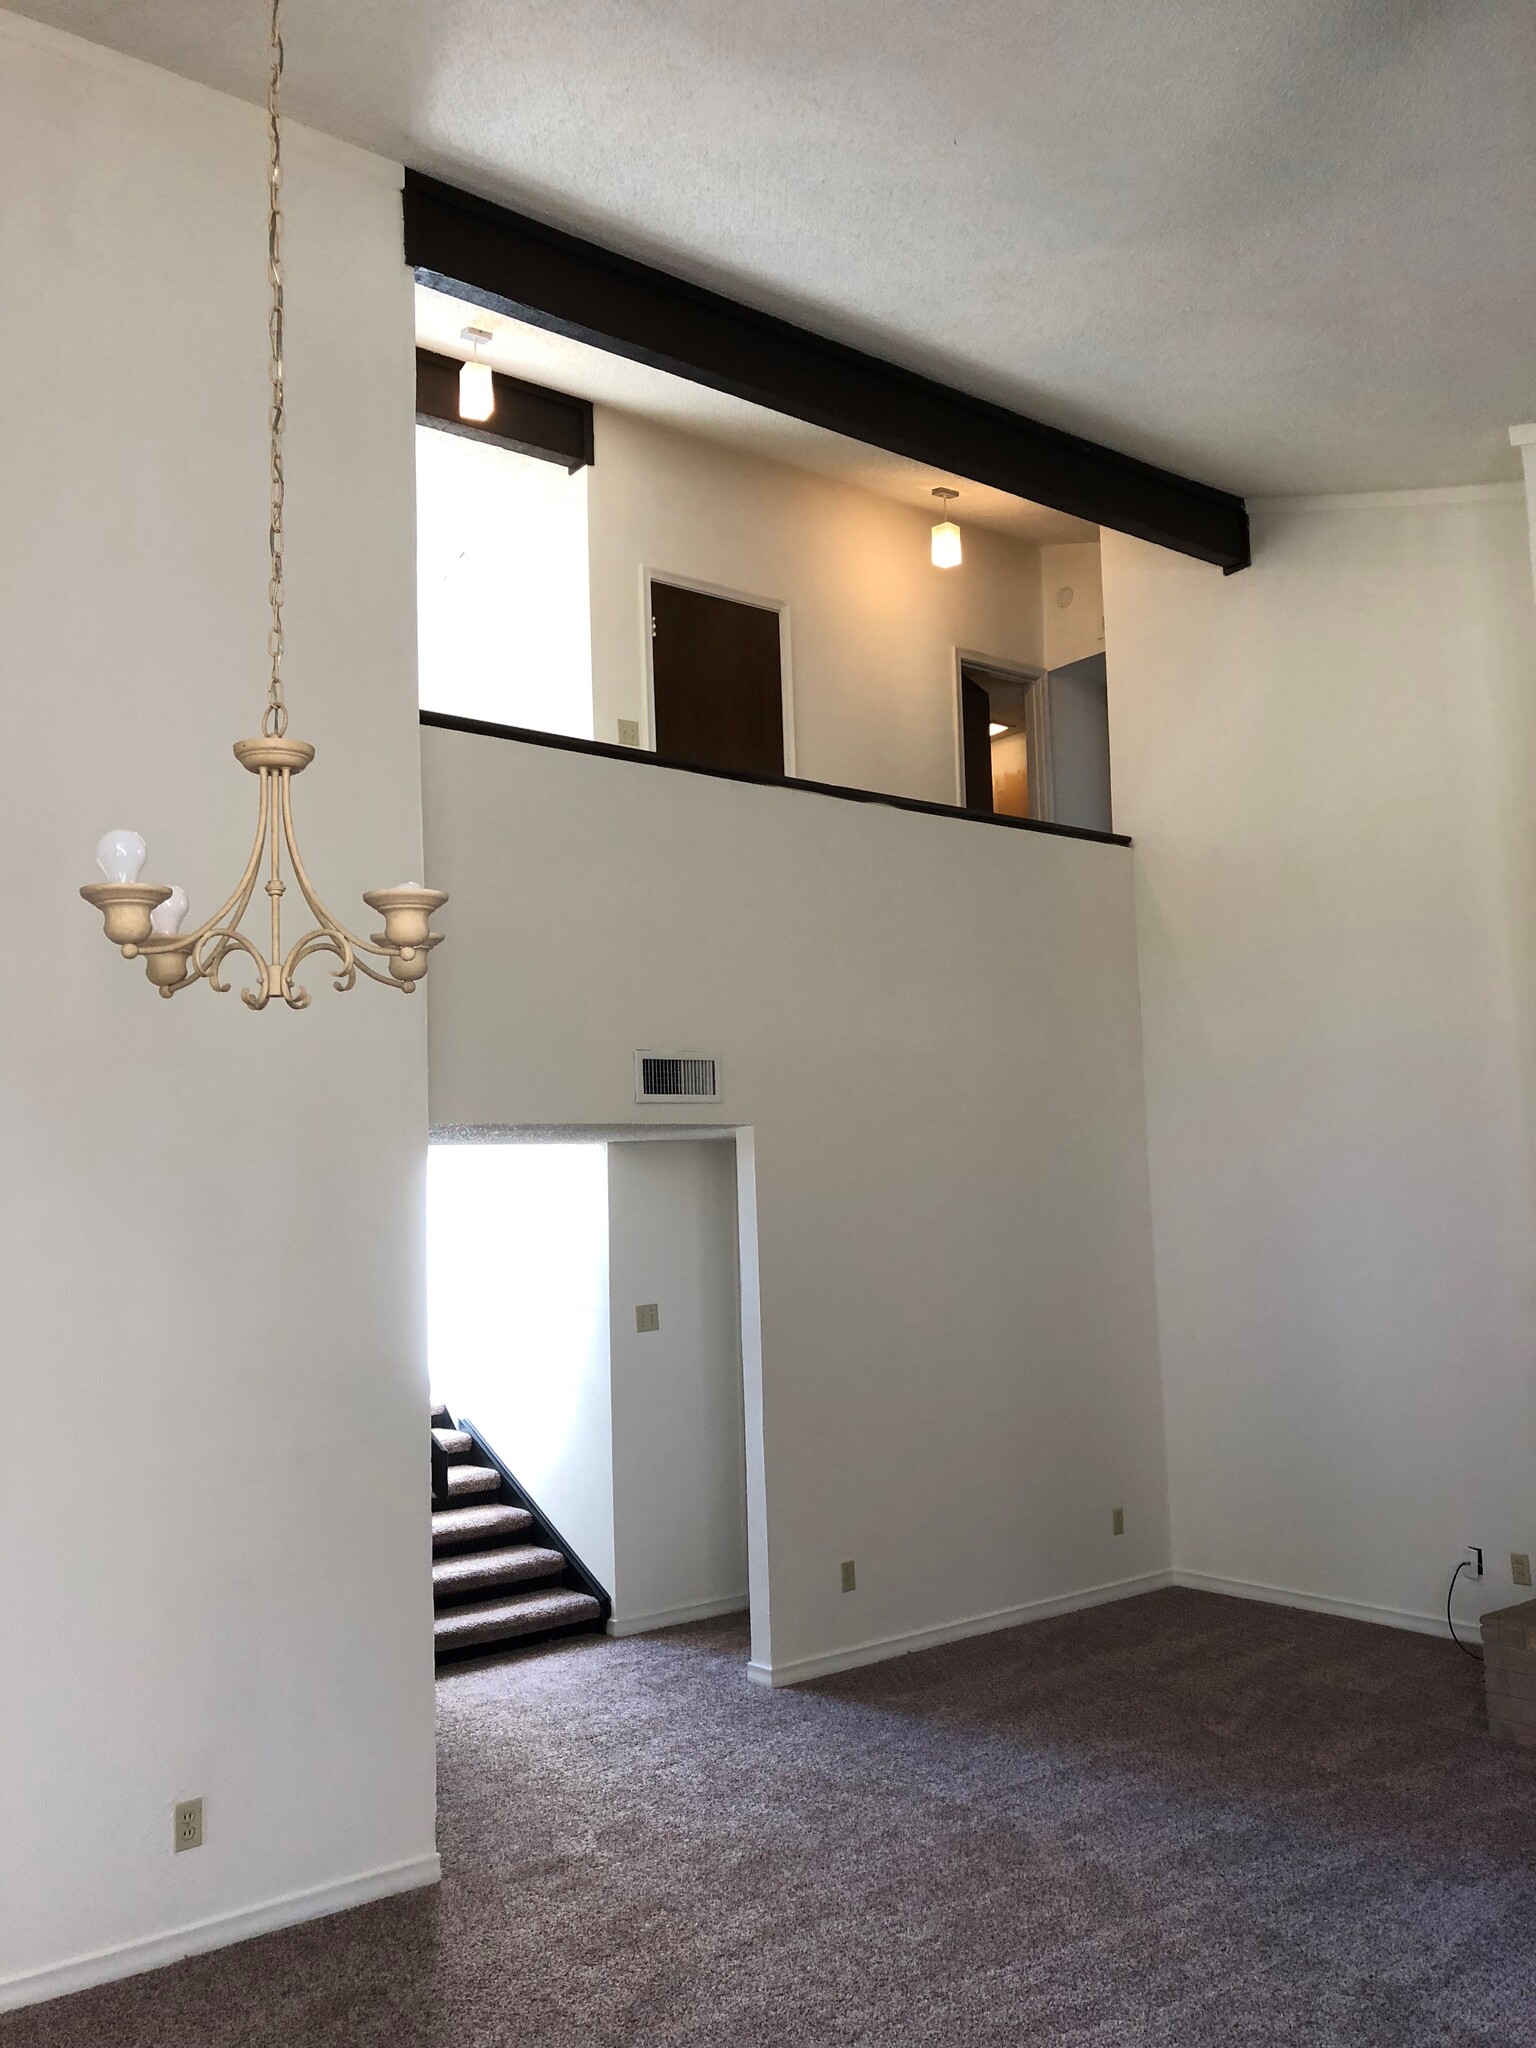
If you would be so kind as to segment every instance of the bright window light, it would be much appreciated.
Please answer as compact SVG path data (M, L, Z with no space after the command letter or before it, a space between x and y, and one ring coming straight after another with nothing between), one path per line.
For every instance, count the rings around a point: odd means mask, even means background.
M593 725L586 470L568 474L561 466L437 428L417 427L418 614L420 702L427 709L590 739Z
M607 1152L602 1144L460 1144L429 1147L427 1183L427 1290L429 1365L433 1397L476 1423L529 1486L592 1451L582 1440L586 1400L596 1360L606 1360L607 1335Z

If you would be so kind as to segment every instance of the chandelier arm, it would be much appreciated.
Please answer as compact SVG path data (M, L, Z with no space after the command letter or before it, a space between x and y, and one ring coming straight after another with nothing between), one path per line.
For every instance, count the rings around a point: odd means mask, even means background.
M227 993L230 985L217 979L227 954L232 950L240 950L247 954L258 970L259 990L242 989L242 1001L253 1010L264 1009L274 991L271 969L258 948L238 928L230 927L205 936L194 949L193 957L198 974L206 976L211 989L218 993ZM216 941L205 960L202 956L210 938Z
M404 984L394 979L387 973L382 973L372 967L365 961L354 954L353 964L357 972L385 987L404 993Z
M355 955L346 939L323 927L307 934L294 944L283 963L284 994L291 1007L303 1007L308 1001L308 995L293 979L293 972L304 958L329 950L337 956L338 966L332 975L335 992L346 993L355 985L357 970Z
M271 815L268 792L268 776L264 771L260 777L259 813L255 838L245 870L235 890L222 906L192 932L165 936L155 935L139 945L140 955L164 953L185 948L193 956L200 947L201 942L229 919L236 925L240 922L249 903L260 867Z
M292 818L290 787L285 777L281 794L281 818L283 835L296 880L308 906L323 928L339 938L344 938L356 954L365 952L384 959L391 957L391 949L370 944L348 929L332 914L319 897L308 877L298 850ZM385 981L389 977L376 975L371 978Z

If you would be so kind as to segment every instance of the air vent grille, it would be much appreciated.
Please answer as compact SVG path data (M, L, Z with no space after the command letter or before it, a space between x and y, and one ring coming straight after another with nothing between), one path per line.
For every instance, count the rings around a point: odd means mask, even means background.
M637 1101L718 1101L717 1067L714 1057L693 1053L665 1055L638 1050L635 1056Z

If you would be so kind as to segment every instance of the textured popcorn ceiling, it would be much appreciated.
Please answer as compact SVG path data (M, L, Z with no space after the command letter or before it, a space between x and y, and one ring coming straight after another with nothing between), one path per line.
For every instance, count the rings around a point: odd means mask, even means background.
M290 110L294 116L1110 444L1243 492L1350 490L1487 480L1515 474L1505 429L1536 414L1536 9L1531 0L755 0L303 0L289 10ZM262 0L27 0L21 11L253 99L263 88Z

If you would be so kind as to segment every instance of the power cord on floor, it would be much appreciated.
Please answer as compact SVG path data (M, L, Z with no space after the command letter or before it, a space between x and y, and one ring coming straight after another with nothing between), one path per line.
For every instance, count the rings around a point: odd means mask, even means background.
M1452 1598L1457 1583L1462 1572L1468 1569L1467 1560L1463 1559L1458 1565L1453 1575L1447 1595L1446 1610L1448 1628L1452 1639L1463 1653L1479 1661L1483 1661L1482 1653L1464 1642L1457 1636L1452 1618L1451 1607Z

